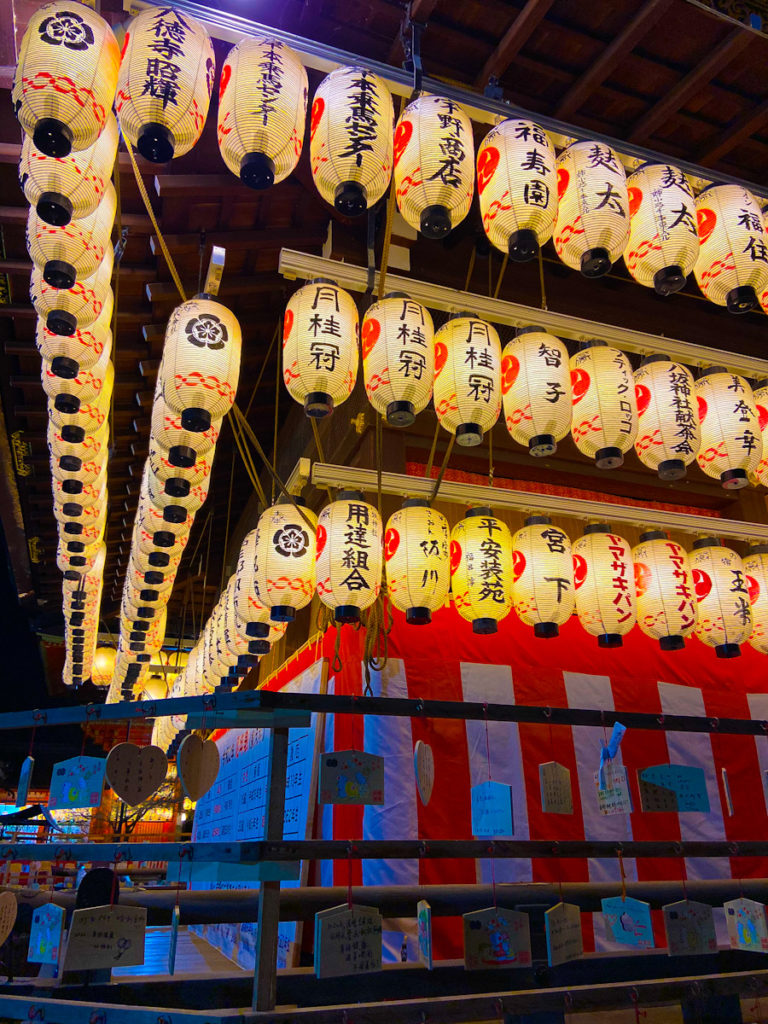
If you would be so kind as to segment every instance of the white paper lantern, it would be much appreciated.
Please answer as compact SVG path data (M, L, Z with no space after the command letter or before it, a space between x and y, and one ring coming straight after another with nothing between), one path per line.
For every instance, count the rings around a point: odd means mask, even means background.
M740 655L740 645L747 641L753 629L752 611L745 568L739 555L733 550L723 547L717 539L708 537L695 540L689 559L697 602L697 624L694 633L700 641L714 648L718 658L734 658Z
M47 328L55 334L72 335L79 328L86 328L103 316L106 323L111 320L114 298L110 283L113 269L114 255L110 245L105 251L104 257L95 274L86 280L76 282L71 289L59 289L47 283L44 279L42 270L33 265L30 287L30 299L39 317L45 319Z
M753 195L744 187L735 185L715 185L704 189L696 198L697 225L700 243L699 255L695 267L695 277L701 291L710 301L727 307L730 313L746 313L757 304L759 298L768 288L768 241L759 204Z
M515 533L512 540L513 578L512 594L515 612L526 625L533 626L535 637L552 638L558 635L560 626L568 620L574 609L573 561L570 540L562 530L552 525L551 519L547 516L536 515L527 517L522 528Z
M316 531L316 586L318 596L323 603L334 610L336 622L356 622L360 620L360 612L374 603L380 592L382 568L382 522L377 509L365 501L361 492L341 490L337 499L321 510Z
M218 440L222 420L213 420L208 428L202 432L189 430L183 426L181 414L170 408L161 395L156 394L153 402L151 418L151 436L155 442L168 451L168 459L172 465L189 468L195 465L199 457L210 454Z
M77 441L68 440L59 428L49 420L47 431L47 439L50 455L62 472L73 474L79 473L85 463L92 462L99 463L108 456L109 432L106 419L100 428L90 435L83 432L81 440Z
M582 626L589 634L596 637L600 648L613 648L622 646L622 638L630 632L636 621L636 599L633 560L630 546L624 538L612 532L606 523L594 523L585 527L584 535L573 543L573 564L576 611Z
M66 374L75 375L82 369L89 369L96 363L106 350L108 357L112 349L111 310L104 309L109 315L100 317L88 327L75 329L71 335L64 335L52 332L47 326L45 320L38 318L36 329L36 346L41 356L53 363L52 369L58 375Z
M384 553L388 596L394 606L405 613L407 623L419 625L431 622L431 615L446 603L450 584L450 536L448 522L443 514L429 506L429 502L419 499L409 499L388 520L384 537Z
M682 649L686 637L693 633L697 620L697 609L692 575L688 557L684 548L669 539L664 531L652 530L641 534L639 543L632 551L634 564L637 604L637 621L643 633L659 641L661 651L671 651Z
M41 220L34 208L30 208L27 224L26 240L28 252L34 263L42 272L44 280L57 289L71 289L77 281L82 281L95 275L111 244L110 240L116 211L116 195L113 185L108 181L103 197L93 213L78 220L73 220L62 227L49 224Z
M508 527L486 507L478 507L469 510L464 518L456 524L451 532L450 547L451 591L456 609L463 618L471 622L475 634L485 635L497 632L499 622L509 614L512 606L512 583L513 579L512 538Z
M740 489L748 484L748 475L756 472L762 457L762 437L752 389L746 379L718 366L707 370L695 383L695 391L701 428L701 442L697 460L700 467L708 476L719 480L725 489Z
M296 611L306 606L313 598L315 587L316 532L317 520L313 512L307 508L298 509L291 504L272 505L262 513L258 523L252 548L253 566L253 588L260 601L269 608L272 621L288 622L293 620Z
M501 352L498 334L493 326L470 314L459 314L448 321L435 335L435 363L434 402L437 417L443 427L456 436L457 443L462 446L475 446L482 442L484 434L495 425L501 409Z
M750 645L761 654L768 654L768 544L754 544L749 547L743 561L752 610L753 628L748 640Z
M434 372L434 336L432 319L427 309L403 293L392 293L370 307L364 317L361 329L361 341L365 387L368 398L375 410L393 426L409 426L414 422L415 416L427 406L432 395Z
M526 447L532 456L545 457L555 453L558 441L564 438L570 430L572 405L568 350L559 339L535 327L521 329L516 337L504 347L501 364L501 386L505 421L509 433L516 442Z
M65 413L77 413L82 404L98 402L102 390L106 387L111 392L114 376L114 369L110 357L111 351L105 348L97 361L90 368L79 368L74 374L72 364L60 360L55 363L44 358L41 362L41 380L43 388L48 398L53 400L58 411Z
M597 468L612 469L622 465L624 454L632 448L638 431L638 418L633 375L630 362L624 353L601 342L592 341L570 358L570 369L573 407L571 433L578 449L589 458L594 458Z
M693 376L685 366L660 354L647 357L634 375L636 400L638 413L638 432L635 441L635 449L642 463L657 472L660 479L669 481L683 478L686 474L686 467L693 462L700 448L701 434L695 397Z
M763 486L768 486L768 381L760 381L754 389L753 393L762 442L762 456L754 475L754 482Z

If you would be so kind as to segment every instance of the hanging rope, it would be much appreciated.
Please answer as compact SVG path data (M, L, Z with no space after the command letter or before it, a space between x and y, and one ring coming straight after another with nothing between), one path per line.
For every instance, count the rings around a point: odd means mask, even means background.
M279 399L281 378L280 369L280 362L279 358L276 362L274 405L273 440L272 467L276 473L277 467L277 450L278 436L279 414ZM271 494L271 503L274 504L275 500L275 484L273 475Z
M493 298L497 298L499 294L501 286L508 263L509 258L508 253L505 253L503 258L502 263L496 285L493 294Z
M267 365L275 345L280 334L282 323L282 319L279 319L260 369L248 403L245 409L246 418L250 412L252 405L261 382ZM278 355L278 367L280 361Z
M391 182L387 202L385 226L382 250L380 275L379 276L378 299L380 302L384 296L389 257L393 216L395 208L396 192L393 178ZM399 97L395 114L395 124L398 120L403 107L403 97Z
M230 476L225 529L224 543L222 551L222 567L219 590L223 592L226 567L227 549L228 545L231 516L234 474L235 462L235 447L233 447L232 452Z
M539 248L538 257L540 286L541 294L541 306L542 310L547 310L547 303L545 286L543 257L541 248Z
M489 454L488 483L491 488L493 486L494 474L493 449L492 430L488 430Z
M424 475L427 479L431 477L432 467L433 466L437 443L440 430L440 424L439 421L436 425L432 443Z
M468 291L471 278L474 269L476 257L476 249L473 243L471 251L467 273L463 291Z
M430 500L432 503L436 500L442 481L455 441L455 435L452 434L444 456L444 457Z
M113 367L116 363L117 347L117 338L120 266L123 246L120 178L119 165L119 155L117 153L113 173L113 181L116 197L116 215L119 257L114 264L113 277L113 302L112 325L112 359ZM115 437L114 426L115 388L113 384L110 400L110 445L114 450L114 441Z
M235 416L230 413L229 420L234 440L247 474L263 508L268 507L266 496L247 447L239 432L238 422Z

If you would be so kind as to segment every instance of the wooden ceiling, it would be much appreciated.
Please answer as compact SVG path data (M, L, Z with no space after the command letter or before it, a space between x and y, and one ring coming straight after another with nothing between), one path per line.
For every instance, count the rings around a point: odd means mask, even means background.
M485 0L412 0L411 16L426 26L421 39L425 74L482 91L493 75L508 102L532 112L566 120L583 130L615 136L712 169L761 184L768 161L768 37L694 2L683 0L529 0L524 4ZM141 162L139 167L188 294L194 293L212 243L227 247L227 264L221 295L243 326L244 354L238 400L265 448L272 451L278 345L270 345L291 286L276 273L281 246L319 253L333 222L333 256L366 263L366 223L343 220L320 199L312 183L306 151L295 174L265 195L248 190L226 171L215 140L215 100L202 138L190 155L160 167ZM9 302L0 306L0 391L7 434L30 444L29 475L6 480L0 493L3 523L18 591L37 628L52 632L61 628L61 579L55 563L56 534L45 440L46 410L34 340L34 313L28 299L30 263L23 238L27 207L16 178L21 135L8 96L13 63L11 18L20 32L35 4L25 0L0 2L0 227L0 273L7 275ZM110 506L103 614L114 631L148 435L151 401L166 320L179 299L141 200L125 151L119 161L123 227L128 229L127 246L120 266L113 453L109 466ZM705 302L691 282L683 293L662 299L633 283L619 263L607 278L589 282L562 266L549 243L544 252L544 282L549 309L673 336L703 345L763 355L767 320L757 312L738 319ZM406 5L385 0L288 0L275 4L226 1L218 7L368 58L399 65L404 55L399 36ZM221 580L227 538L239 537L252 489L226 426L218 448L210 497L198 517L169 611L169 632L175 635L191 592L198 617L205 600L209 610ZM632 456L624 469L608 477L597 473L568 444L544 467L515 450L501 424L494 433L497 474L701 507L745 518L744 501L719 489L694 467L683 487L657 484ZM489 259L475 204L468 218L444 243L417 240L410 249L412 276L484 294L496 284L501 262L498 252ZM543 302L537 265L509 266L498 297L537 306ZM435 415L427 410L406 439L408 459L426 461ZM312 443L308 422L299 420L288 440L292 452ZM455 453L451 466L477 472L486 456ZM117 26L125 17L116 0L105 0L101 12ZM280 387L277 419L282 425L293 402ZM217 61L220 67L229 45L216 40ZM379 216L376 252L379 259L383 223Z

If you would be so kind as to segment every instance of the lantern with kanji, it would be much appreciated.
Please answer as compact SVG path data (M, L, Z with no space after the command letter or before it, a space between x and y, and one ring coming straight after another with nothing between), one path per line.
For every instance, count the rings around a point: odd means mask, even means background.
M93 213L79 220L73 220L61 227L43 222L34 208L30 208L26 236L28 252L34 263L42 272L44 280L56 289L71 289L77 281L82 281L95 275L109 247L116 208L116 195L113 185L108 181L103 197Z
M396 511L388 520L384 537L384 554L388 596L394 606L405 613L406 622L419 625L430 623L432 613L444 605L447 599L450 582L449 526L445 516L422 499L407 499L400 510Z
M768 544L752 544L748 549L743 561L752 613L753 627L748 640L750 645L760 653L768 654Z
M556 156L552 143L542 128L534 122L516 118L510 118L502 121L491 130L480 145L477 156L477 189L484 230L491 243L516 262L524 262L535 257L540 247L552 236L557 210Z
M636 621L636 601L634 571L631 548L625 539L611 532L610 527L603 522L586 525L584 533L573 545L573 568L576 611L582 626L590 635L597 637L599 648L613 648L622 646L622 638L630 632Z
M532 456L543 457L554 454L558 442L566 436L571 426L571 391L568 350L559 339L535 327L521 329L516 337L504 347L501 364L501 386L505 421L509 433L516 442L526 447Z
M474 189L474 143L471 121L461 106L453 100L437 96L422 95L403 110L397 124L394 143L394 181L398 209L407 223L430 239L442 239L466 217L471 206Z
M721 545L720 541L710 536L695 540L689 558L697 604L698 615L695 633L698 639L714 649L718 658L734 658L740 655L740 645L747 641L753 629L752 611L746 572L741 557L734 551Z
M482 442L484 434L495 425L501 409L501 352L498 334L493 326L468 313L462 313L450 319L435 335L435 364L434 403L437 416L442 426L455 436L458 444L464 446L475 446Z
M188 468L194 466L199 457L211 452L218 440L221 424L221 419L213 420L208 428L202 431L188 429L183 425L181 414L170 408L163 398L161 394L156 394L153 402L151 418L151 437L160 445L168 451L168 460L172 465Z
M256 563L255 545L259 537L255 528L246 537L241 545L235 574L234 595L234 604L239 628L250 638L254 638L261 642L252 648L251 653L258 654L268 653L269 646L268 642L280 637L287 627L286 622L272 622L270 614L270 608L262 603L255 592L255 573Z
M32 14L23 37L12 90L14 110L26 134L31 136L37 149L50 157L65 157L72 151L79 151L94 144L106 125L115 94L120 56L118 44L108 23L86 4L57 2L38 7Z
M102 317L107 321L111 320L114 298L110 284L113 267L113 251L111 246L107 246L102 260L93 276L83 281L78 281L69 289L60 289L45 281L42 269L33 266L30 288L30 298L39 317L45 319L47 328L53 333L71 336L75 331L89 326Z
M253 562L250 568L254 593L263 605L269 608L272 622L292 622L296 612L311 601L315 591L316 569L316 538L317 518L311 510L291 504L278 504L266 509L260 517L250 552Z
M341 490L337 499L325 507L318 518L316 537L316 583L318 598L333 611L336 622L346 623L359 621L361 611L371 606L379 595L382 569L382 523L377 509L364 501L361 491Z
M594 458L597 468L612 469L622 465L625 453L631 449L636 437L638 426L637 406L631 365L625 354L598 341L587 342L570 360L570 370L573 405L571 431L576 446L586 457Z
M124 43L115 99L115 108L124 137L149 161L163 163L187 153L199 139L207 116L215 72L215 57L210 38L204 26L188 15L168 7L152 7L143 10L129 23Z
M310 166L315 184L321 196L345 216L358 216L374 205L385 193L391 177L393 154L393 107L390 93L382 79L363 67L339 67L326 76L316 90L311 110L310 129Z
M666 652L682 649L686 637L693 633L697 620L697 610L692 573L685 549L668 538L667 534L660 530L650 530L640 535L639 543L632 551L637 603L637 622L643 633L659 641L660 648Z
M708 476L719 479L725 489L740 489L748 484L748 474L756 472L763 454L761 431L753 393L747 380L720 367L711 367L694 384L701 430L701 442L697 460L700 467Z
M574 584L573 561L570 540L565 532L554 526L549 516L533 515L525 519L523 527L515 533L512 539L513 578L512 595L516 614L526 625L533 626L535 637L550 638L559 635L559 626L566 622L574 610Z
M686 474L686 467L693 462L700 448L701 434L695 396L693 376L687 368L664 355L660 354L647 357L634 375L638 420L638 429L635 441L635 449L642 463L658 473L660 479L669 481L683 478Z
M699 287L707 299L719 305L724 305L731 313L744 313L753 308L768 287L768 242L760 206L751 192L738 184L708 186L696 198L696 213L700 246L694 273Z
M431 398L434 374L434 344L432 319L428 310L403 293L392 293L373 305L365 313L361 329L361 342L365 389L369 400L377 412L386 418L388 423L395 426L409 426L414 422L415 416L425 408Z
M627 186L624 169L617 154L604 143L582 141L571 144L560 155L557 161L558 208L554 234L554 243L557 254L566 265L579 270L587 277L598 277L608 273L613 263L623 254L629 235L629 220Z
M170 452L158 443L155 437L151 435L149 441L148 464L151 470L158 478L164 482L166 494L176 497L182 497L188 493L191 488L199 485L209 478L213 461L213 451L199 456L191 467L179 467L172 464L170 460Z
M322 418L347 399L353 390L357 376L359 360L358 342L359 324L357 309L351 296L331 281L318 279L300 288L291 296L285 312L283 330L283 378L289 394L304 407L306 415L313 418Z
M768 380L762 380L756 384L753 393L762 442L762 456L754 475L754 482L768 487Z
M60 335L49 330L44 320L38 317L35 340L38 351L43 358L50 361L54 372L61 376L61 371L75 375L84 369L89 369L94 366L106 351L108 357L111 352L112 343L111 318L99 317L90 327L78 328L70 335Z
M469 510L451 531L450 548L451 590L454 603L459 614L473 625L473 633L483 635L497 632L499 622L509 614L512 604L513 563L512 558L512 538L507 525L494 516L490 508L478 507Z

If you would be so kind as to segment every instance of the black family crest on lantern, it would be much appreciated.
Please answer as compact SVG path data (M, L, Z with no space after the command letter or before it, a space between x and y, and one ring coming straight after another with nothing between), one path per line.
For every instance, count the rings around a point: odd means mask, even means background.
M199 348L206 348L217 350L224 348L229 339L227 327L217 315L210 313L204 313L191 319L185 325L185 332L190 343Z
M273 544L277 553L285 557L300 557L307 551L309 544L309 535L299 524L287 524L276 531L273 537Z
M94 43L94 36L91 27L86 23L81 15L73 11L62 11L50 16L42 21L38 30L42 41L50 45L58 46L62 45L69 49L79 51L85 50Z

